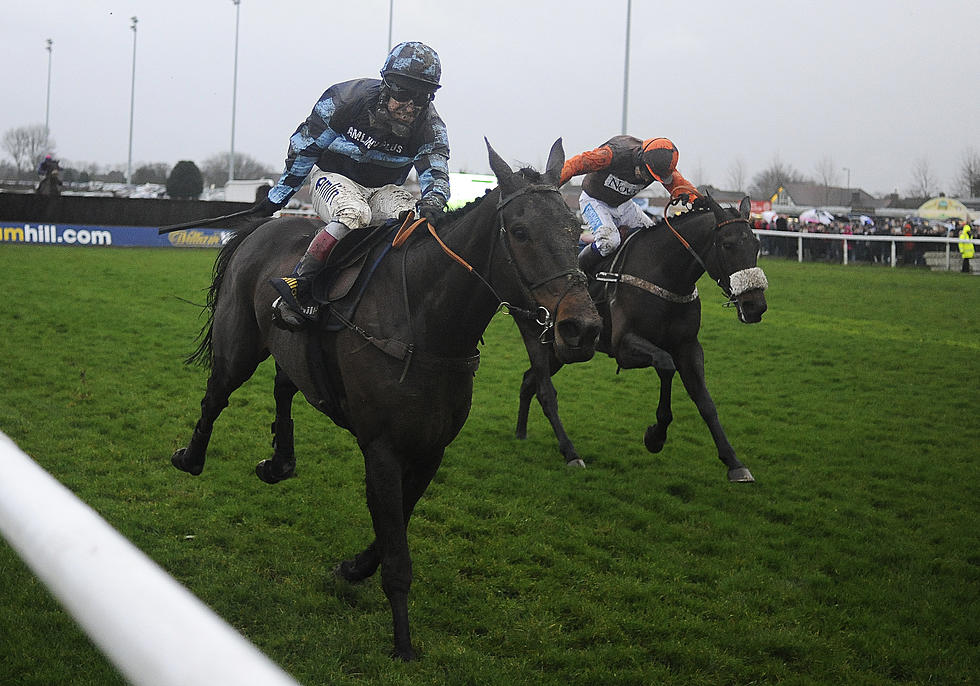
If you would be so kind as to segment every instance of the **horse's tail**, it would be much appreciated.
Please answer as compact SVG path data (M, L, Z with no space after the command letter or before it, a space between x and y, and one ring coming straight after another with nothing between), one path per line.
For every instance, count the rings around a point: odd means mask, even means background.
M221 249L214 263L212 281L208 293L206 304L203 309L207 311L207 320L198 335L199 344L194 352L185 359L186 364L196 364L210 369L213 359L213 344L212 335L214 319L214 310L228 265L240 244L259 226L269 220L261 220L237 230Z

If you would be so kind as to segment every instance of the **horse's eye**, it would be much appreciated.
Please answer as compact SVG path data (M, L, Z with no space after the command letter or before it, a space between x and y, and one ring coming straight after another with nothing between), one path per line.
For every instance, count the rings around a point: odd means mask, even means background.
M528 240L529 236L527 231L525 227L521 226L518 226L511 229L510 232L513 237L519 241L523 242Z

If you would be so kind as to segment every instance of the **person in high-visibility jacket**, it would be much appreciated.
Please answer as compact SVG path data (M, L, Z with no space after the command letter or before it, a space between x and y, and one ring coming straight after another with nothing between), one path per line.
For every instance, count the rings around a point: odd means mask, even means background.
M961 270L964 273L971 273L970 263L970 259L974 257L975 251L975 247L971 240L973 238L971 225L965 221L960 232L958 247L963 259Z

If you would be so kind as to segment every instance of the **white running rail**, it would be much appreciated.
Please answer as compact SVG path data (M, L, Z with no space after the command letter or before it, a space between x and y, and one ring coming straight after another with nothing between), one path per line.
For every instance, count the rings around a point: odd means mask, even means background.
M129 681L140 686L298 686L293 679L108 524L99 515L23 453L4 433L0 437L0 533Z

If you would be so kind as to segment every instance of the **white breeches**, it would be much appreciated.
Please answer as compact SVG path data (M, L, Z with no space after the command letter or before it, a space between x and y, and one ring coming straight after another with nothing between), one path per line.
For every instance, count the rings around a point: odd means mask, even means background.
M402 211L414 209L417 201L415 197L401 186L390 184L376 188L365 187L339 174L325 172L314 166L310 176L312 208L324 222L340 221L350 229L356 229L379 223L398 216Z
M596 247L602 256L606 257L618 248L621 240L619 231L620 227L632 228L653 225L653 220L641 210L639 206L631 200L627 201L616 207L611 207L607 204L592 197L583 191L580 196L579 203L583 219L591 229Z

